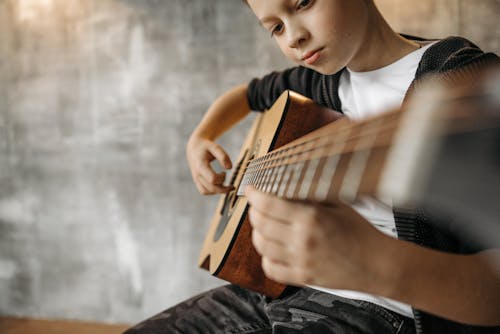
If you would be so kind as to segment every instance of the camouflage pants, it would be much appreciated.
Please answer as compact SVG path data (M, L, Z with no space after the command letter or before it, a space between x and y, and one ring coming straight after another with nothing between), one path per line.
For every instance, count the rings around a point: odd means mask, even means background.
M138 324L124 333L127 334L200 333L332 333L340 334L355 333L389 334L394 333L402 334L415 333L413 320L376 305L363 301L347 299L339 297L309 288L295 289L279 299L269 300L261 295L232 285L228 285L204 293L164 311L157 315Z

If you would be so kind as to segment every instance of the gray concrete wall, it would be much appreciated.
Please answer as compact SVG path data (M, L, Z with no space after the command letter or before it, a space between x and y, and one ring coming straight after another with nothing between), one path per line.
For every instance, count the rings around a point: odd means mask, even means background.
M0 0L0 314L120 322L135 322L196 293L221 283L196 267L198 252L217 199L199 196L192 184L184 155L185 142L211 101L229 87L271 70L288 66L266 33L258 26L249 10L237 0ZM453 33L473 37L482 46L499 52L497 18L500 1L494 0L449 0L412 2L391 0L379 0L381 7L398 30L438 37ZM246 132L248 121L222 139L222 143L235 156Z
M418 1L400 0L375 0L389 23L398 31L429 38L440 38L452 35L462 36L472 40L485 50L500 52L500 27L498 23L498 18L500 14L500 0L422 0Z

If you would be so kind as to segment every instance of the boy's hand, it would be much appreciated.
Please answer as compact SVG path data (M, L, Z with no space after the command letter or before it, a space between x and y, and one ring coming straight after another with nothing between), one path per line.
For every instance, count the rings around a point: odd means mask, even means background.
M225 179L226 172L217 173L214 171L210 164L213 160L217 160L224 169L229 169L233 166L228 155L220 145L210 140L199 137L191 137L187 146L187 157L193 180L199 192L204 195L220 193L225 193L234 188L231 186L224 186L223 183Z
M342 204L330 206L286 200L260 192L248 186L245 193L250 204L249 217L253 228L252 241L258 253L262 255L262 266L266 275L273 280L287 284L298 285L314 285L330 288L364 291L383 281L384 263L381 259L388 255L383 252L390 237L385 236L349 206Z

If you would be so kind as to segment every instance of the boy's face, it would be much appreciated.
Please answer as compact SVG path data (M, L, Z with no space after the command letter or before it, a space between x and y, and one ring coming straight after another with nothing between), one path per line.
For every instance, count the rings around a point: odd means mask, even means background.
M285 56L299 65L305 66L324 74L333 74L349 64L356 56L365 38L368 22L368 11L367 0L248 0L249 5L263 26L275 39Z

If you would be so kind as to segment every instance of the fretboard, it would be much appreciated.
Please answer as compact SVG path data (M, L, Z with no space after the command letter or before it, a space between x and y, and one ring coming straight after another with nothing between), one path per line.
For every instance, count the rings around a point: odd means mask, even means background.
M401 111L394 111L360 122L343 122L339 124L334 123L316 132L312 133L277 150L250 161L246 167L243 179L238 189L238 195L243 195L245 186L252 185L261 191L281 197L292 199L305 199L321 201L327 201L341 198L345 200L353 199L360 194L373 195L376 189L386 157L401 117Z

